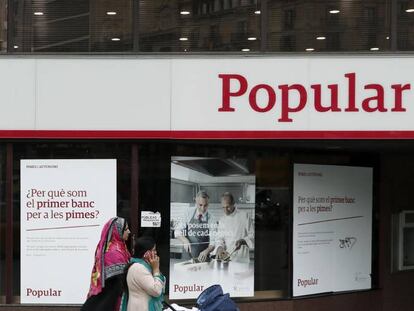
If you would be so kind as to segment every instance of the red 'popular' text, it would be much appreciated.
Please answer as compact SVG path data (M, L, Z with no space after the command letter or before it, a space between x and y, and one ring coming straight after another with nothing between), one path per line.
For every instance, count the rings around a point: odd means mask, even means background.
M363 85L364 90L366 90L369 97L365 97L360 103L357 103L356 96L356 90L357 78L356 73L348 73L344 74L348 87L346 91L347 97L347 102L340 104L338 95L340 91L338 84L331 84L324 86L321 84L311 84L309 93L303 84L282 84L274 87L268 84L260 84L249 86L248 81L244 76L237 74L219 74L218 76L222 81L222 101L221 105L218 109L219 112L235 112L238 104L231 100L238 97L247 96L249 105L253 111L261 113L269 112L275 107L277 100L276 95L280 96L281 111L278 120L280 122L293 122L293 113L298 113L304 109L307 105L312 105L314 110L318 112L355 112L362 111L370 113L375 112L406 112L403 103L403 97L405 91L411 90L411 84L393 84L390 86L394 101L391 105L386 105L384 98L385 92L383 85L374 83ZM330 99L329 103L322 103L322 93L327 91L330 95ZM257 97L259 92L265 95L266 101L259 103ZM298 96L298 100L294 103L288 99L294 94ZM276 92L278 88L280 95Z

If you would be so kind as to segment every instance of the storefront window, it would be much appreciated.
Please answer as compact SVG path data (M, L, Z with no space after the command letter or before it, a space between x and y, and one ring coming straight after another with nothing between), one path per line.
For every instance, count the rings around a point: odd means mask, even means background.
M197 201L197 192L202 191L208 195L208 212L219 227L224 215L221 199L223 193L230 192L236 200L235 207L244 214L251 214L253 243L250 249L250 260L252 267L251 283L246 283L251 290L255 298L282 298L288 296L289 280L289 217L291 188L289 174L290 170L289 157L271 149L262 148L259 155L255 148L242 142L231 144L216 143L212 145L203 143L169 144L142 144L140 150L140 211L161 212L162 228L140 228L140 235L148 234L157 236L163 271L167 273L168 278L188 275L190 279L192 271L182 274L169 274L196 257L194 250L190 253L183 248L177 236L178 227L185 217L183 213L193 208ZM235 273L235 277L240 277L239 281L232 279L234 291L240 290L238 286L249 277L245 270L243 275ZM193 297L189 295L180 296L177 292L180 284L171 279L177 290L169 288L170 299L176 297L182 299ZM199 176L189 179L174 172L174 168ZM217 273L217 278L222 277L219 272L226 273L224 264L211 272ZM216 265L216 254L212 251L210 265ZM213 238L214 225L209 234L211 242ZM202 268L203 262L198 267Z
M180 291L180 284L175 283L176 274L171 274L178 265L194 264L195 255L187 251L177 237L177 226L184 217L185 209L192 209L197 202L197 193L201 190L208 194L208 210L211 216L216 216L220 223L223 212L220 199L223 192L230 192L237 198L236 203L242 211L248 211L247 190L242 182L235 182L235 175L227 167L236 162L245 172L240 175L254 175L254 249L251 249L250 262L254 262L254 283L251 284L254 289L253 299L279 299L293 296L290 290L292 267L290 259L292 255L291 225L292 213L292 180L294 163L302 163L328 165L373 167L376 172L377 159L365 152L355 151L320 152L314 149L315 144L278 142L277 147L264 143L248 143L240 141L236 142L192 142L169 144L145 143L140 146L140 211L161 212L162 228L140 228L140 235L156 235L158 243L159 251L162 261L162 269L170 280L169 285L174 284L175 289L167 289L171 299L195 298L188 294L182 297L173 291ZM378 263L375 255L372 255L372 286L376 288ZM373 254L376 254L378 245L376 235L378 225L374 222ZM191 269L182 274L191 279ZM203 267L201 262L198 267L193 266L202 272ZM241 279L232 281L238 285L242 283ZM251 298L236 298L241 302ZM178 172L175 167L181 167Z
M257 260L255 267L255 295L259 297L270 298L281 298L289 295L288 286L290 277L289 258L289 225L291 205L290 167L290 160L287 155L275 154L271 157L270 152L266 155L256 160L256 175L257 179L256 198L256 241L257 249L255 253ZM276 250L269 253L269 249Z
M178 241L176 224L182 218L172 206L179 206L191 209L198 203L197 196L200 191L208 194L208 208L220 232L220 224L227 215L222 194L230 192L234 198L234 205L247 219L243 239L253 238L252 243L247 243L247 264L251 267L252 275L248 275L249 270L235 271L239 258L233 258L226 270L225 263L214 261L216 278L233 276L234 290L251 290L251 294L235 299L239 302L255 299L278 299L291 297L292 253L292 221L293 165L297 163L308 164L371 167L374 172L373 194L377 193L378 168L380 164L379 155L372 151L378 146L374 144L362 148L356 143L293 142L287 141L272 143L264 141L185 141L168 142L162 141L118 142L69 141L63 142L12 143L13 161L13 288L14 302L20 302L20 271L21 267L20 240L21 179L20 160L95 159L117 159L117 215L127 219L130 224L139 224L138 236L151 235L156 239L161 262L161 269L170 281L172 268L175 264L184 262L186 254L192 261L196 256L187 254L180 244L172 244L173 240ZM378 285L377 274L378 264L377 259L378 245L377 200L374 195L372 285L373 289ZM140 227L140 211L161 213L161 226ZM1 181L5 179L5 148L0 150ZM383 146L383 169L387 172L387 166L393 159L387 160L387 147ZM5 206L4 181L0 190L0 203ZM210 260L216 260L217 249L209 254ZM192 178L183 177L183 172L191 172ZM0 245L4 245L5 234L1 234ZM180 167L179 173L173 171L173 166ZM1 269L4 269L4 250L2 259ZM219 233L210 236L212 240L218 237ZM171 288L167 287L167 293L171 294ZM139 195L134 200L134 191ZM191 296L186 303L192 303ZM243 283L247 278L251 283ZM0 223L5 222L3 215ZM186 275L192 276L189 270ZM4 294L4 283L1 289Z

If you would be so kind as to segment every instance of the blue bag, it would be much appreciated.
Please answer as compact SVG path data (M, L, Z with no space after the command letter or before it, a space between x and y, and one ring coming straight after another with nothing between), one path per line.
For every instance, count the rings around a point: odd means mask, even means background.
M201 293L197 299L196 307L200 309L200 311L239 311L239 309L230 297L228 293L224 295L221 285L212 285L206 289Z

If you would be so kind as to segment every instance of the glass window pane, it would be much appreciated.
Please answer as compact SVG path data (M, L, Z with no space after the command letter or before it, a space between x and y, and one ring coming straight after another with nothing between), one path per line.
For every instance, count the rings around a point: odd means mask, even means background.
M51 53L64 52L68 53L75 52L111 52L130 51L132 47L132 0L107 0L103 1L93 0L77 0L67 1L63 0L47 1L42 0L20 1L9 1L11 14L10 29L12 40L11 46L13 52L34 52L39 53L46 52Z
M13 1L0 0L0 37L1 43L0 52L6 50L6 31L9 35L9 52L64 52L68 53L87 52L218 52L282 52L327 51L331 52L352 51L389 51L391 43L391 11L393 6L386 0L357 1L349 0L312 1L306 0L291 1L231 0L158 1L106 0L78 0L70 1L59 0L49 1L39 0ZM414 8L410 11L411 1L405 0L398 0L397 6L398 50L412 50L412 39L410 33ZM11 20L5 23L8 11ZM262 34L265 38L262 43Z
M381 51L390 49L390 28L389 11L390 7L385 5L387 1L353 1L349 0L341 1L268 1L268 51L294 52L355 51Z
M404 228L403 237L403 266L414 266L414 228Z
M0 0L0 53L2 52L6 52L7 48L7 4L6 6L7 0Z
M133 0L90 0L90 16L89 20L90 26L90 52L110 52L131 51L133 44L132 32L133 10Z
M409 51L414 49L414 35L413 31L414 23L414 1L404 0L398 0L397 5L396 11L397 19L397 49L403 51Z
M209 198L208 211L213 218L219 220L224 215L221 203L221 195L225 192L231 192L236 200L236 205L245 212L249 201L254 202L254 211L250 211L253 217L255 241L250 258L254 261L254 298L281 298L289 296L289 211L291 207L290 164L289 157L278 153L271 148L252 146L245 142L238 141L233 143L226 142L222 144L214 142L214 146L204 142L196 142L181 144L144 143L140 145L140 173L139 190L140 196L139 207L140 211L159 211L162 216L162 228L140 228L140 235L154 235L157 240L157 248L161 258L161 269L169 278L170 264L184 261L187 255L176 242L177 225L182 218L183 207L195 207L195 189L207 191ZM256 178L256 185L252 188L240 181L235 184L234 177L223 163L227 159L243 159L246 167ZM172 174L171 166L172 156L174 165L187 157L187 162L180 165L195 173L188 181L183 174ZM194 176L209 175L208 179L199 180ZM170 192L171 196L162 195ZM177 175L184 179L176 179ZM255 195L254 201L250 196Z
M145 52L194 52L217 51L260 51L260 14L255 14L260 6L257 0L202 0L200 1L140 1L139 25L140 45L140 51Z

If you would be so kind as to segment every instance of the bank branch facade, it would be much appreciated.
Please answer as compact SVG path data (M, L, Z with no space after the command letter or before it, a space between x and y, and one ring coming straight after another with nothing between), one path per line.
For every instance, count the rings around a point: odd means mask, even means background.
M292 56L74 56L4 56L0 58L0 90L2 95L0 121L1 275L2 306L11 310L78 310L86 296L95 248L103 223L115 215L127 218L134 236L151 235L156 239L162 269L168 280L166 295L170 301L191 306L199 293L208 286L219 282L243 310L410 310L414 304L412 299L414 228L412 200L414 142L414 57L407 55L299 55ZM185 265L188 255L180 242L186 215L200 190L209 194L208 210L214 221L208 232L210 243L216 247L229 230L244 230L247 249L244 260L235 259L226 264L213 260L203 265ZM229 228L221 204L222 193L232 193L242 225Z

